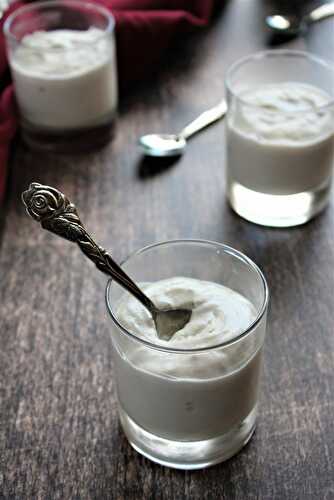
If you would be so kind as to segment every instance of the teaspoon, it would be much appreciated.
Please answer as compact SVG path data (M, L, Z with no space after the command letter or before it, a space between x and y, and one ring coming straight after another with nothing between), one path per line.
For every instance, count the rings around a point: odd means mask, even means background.
M164 340L170 340L177 331L181 329L189 322L192 311L187 309L170 309L164 310L158 309L125 272L112 258L108 252L97 244L87 232L79 218L75 205L68 200L64 194L54 188L34 182L30 184L28 191L22 192L22 199L28 214L34 219L41 223L42 228L50 231L72 242L77 243L81 250L96 266L99 270L110 276L143 304L149 311L154 321L158 337Z
M266 24L273 32L277 34L296 35L300 33L313 23L334 15L334 2L326 4L316 8L301 18L297 16L291 15L283 16L285 15L271 15L266 18Z
M181 155L186 147L186 140L201 130L222 118L226 114L227 108L225 100L224 100L214 107L204 112L185 127L177 134L150 134L140 137L139 144L142 148L145 155L157 157L168 157Z

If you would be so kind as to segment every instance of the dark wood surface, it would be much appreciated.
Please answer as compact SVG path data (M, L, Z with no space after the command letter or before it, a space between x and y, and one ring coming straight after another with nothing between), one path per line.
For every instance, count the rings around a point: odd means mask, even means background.
M115 140L102 151L80 157L59 157L29 152L19 141L14 148L7 203L2 210L0 269L0 499L139 499L258 500L334 499L334 201L322 215L303 227L287 230L265 229L243 221L230 211L224 197L224 123L219 123L190 142L186 155L178 163L159 165L142 159L136 147L137 136L148 131L176 131L205 108L216 103L223 94L223 80L228 65L238 57L263 48L269 43L263 24L263 17L270 7L269 3L252 0L235 0L228 3L223 13L207 33L182 43L170 56L158 78L122 102ZM75 201L83 220L99 241L120 260L141 246L161 240L186 237L203 238L227 243L243 251L256 261L266 274L272 295L258 426L254 437L245 449L227 462L203 471L183 472L161 467L143 458L128 445L118 422L112 369L110 327L104 304L105 279L81 255L75 246L43 231L25 216L19 194L33 180L56 186ZM289 42L284 46L314 49L321 55L333 56L334 23L328 21L313 29L306 39Z

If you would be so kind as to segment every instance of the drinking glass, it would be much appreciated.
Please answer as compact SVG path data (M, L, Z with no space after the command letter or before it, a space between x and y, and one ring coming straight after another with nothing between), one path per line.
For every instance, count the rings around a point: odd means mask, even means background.
M228 105L228 111L226 121L226 160L227 194L230 205L241 217L261 225L279 227L293 226L305 223L321 211L328 202L332 179L334 152L334 70L331 64L306 52L287 50L270 50L248 56L234 63L228 71L226 79L226 90ZM283 92L287 85L303 84L299 89L305 90L304 103L308 100L312 89L322 94L319 105L302 105L297 109L292 100L286 101L278 109L275 102L266 96L269 88L279 89ZM257 102L250 96L256 90L266 102Z
M219 344L190 349L182 349L151 342L125 328L117 318L117 307L125 292L112 279L108 282L106 293L107 308L112 321L110 330L113 346L114 375L117 389L119 417L124 431L130 443L139 453L160 464L181 469L196 469L206 467L227 459L239 451L250 440L255 428L263 346L266 329L266 317L268 302L268 288L264 277L259 268L245 255L223 244L199 240L178 240L151 245L131 255L121 266L139 283L152 282L177 276L187 277L214 282L221 284L241 294L251 302L256 312L256 317L245 329L236 333L234 337L225 340L223 331Z
M52 0L40 2L36 2L17 9L7 19L4 26L8 56L20 117L23 139L30 147L55 152L72 152L88 150L101 146L110 139L116 114L118 98L117 85L117 68L115 52L114 27L114 19L110 12L102 6L83 0ZM59 36L56 41L36 40L47 32L57 36L56 29ZM75 34L75 41L67 38L70 33Z

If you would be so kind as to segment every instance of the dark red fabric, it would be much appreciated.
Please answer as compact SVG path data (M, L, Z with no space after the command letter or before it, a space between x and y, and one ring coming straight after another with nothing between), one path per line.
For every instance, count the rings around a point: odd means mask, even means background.
M159 65L162 55L174 39L194 29L207 26L215 8L223 0L92 0L111 10L116 20L117 51L119 80L121 92L143 78L147 73ZM0 96L0 204L5 190L7 161L10 143L15 134L17 127L17 117L15 111L15 101L11 84L6 87L4 80L7 74L7 63L4 37L2 29L5 20L11 12L25 2L19 0L10 6L0 22L0 88L2 92Z

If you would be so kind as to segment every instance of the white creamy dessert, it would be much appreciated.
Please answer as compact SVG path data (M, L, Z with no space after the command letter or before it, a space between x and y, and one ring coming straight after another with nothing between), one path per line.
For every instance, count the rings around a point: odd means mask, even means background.
M37 31L23 37L19 45L10 55L10 65L15 87L15 91L22 117L25 122L39 129L45 129L56 131L93 127L110 123L117 106L117 72L114 43L112 37L100 29L92 27L85 31L60 29L52 31Z
M169 439L195 441L213 438L224 434L242 422L256 407L261 361L261 344L252 337L228 347L186 354L159 352L125 337L123 349L115 349L114 363L116 372L118 397L121 408L136 424L153 434ZM182 349L192 349L210 347L232 339L251 325L256 317L255 308L246 298L233 290L216 283L181 277L177 277L140 285L158 307L191 308L193 312L189 323L168 342L158 339L152 319L146 309L134 298L126 294L122 297L116 312L119 322L129 331L138 337L167 348Z
M276 195L288 195L316 189L329 182L333 167L334 149L334 107L326 106L332 100L329 94L314 86L296 82L268 84L246 90L239 95L240 99L232 102L228 117L227 130L228 172L229 182L235 182L247 188L258 192Z

